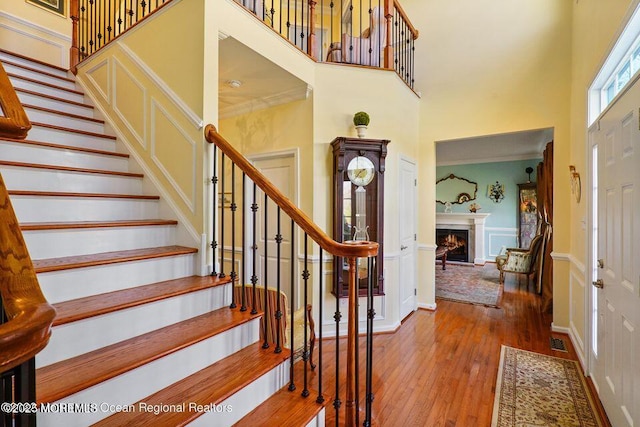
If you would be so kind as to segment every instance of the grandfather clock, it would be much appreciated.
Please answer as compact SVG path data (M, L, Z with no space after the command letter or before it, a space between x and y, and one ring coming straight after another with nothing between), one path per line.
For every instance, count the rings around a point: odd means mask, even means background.
M364 240L375 241L380 245L374 268L371 273L374 277L374 295L383 295L384 279L383 275L384 195L384 174L388 140L339 137L332 141L333 155L333 238L340 243L350 240ZM345 298L348 293L348 261L341 257L334 257L334 270L333 293ZM360 295L366 295L368 277L365 258L358 265L357 279Z

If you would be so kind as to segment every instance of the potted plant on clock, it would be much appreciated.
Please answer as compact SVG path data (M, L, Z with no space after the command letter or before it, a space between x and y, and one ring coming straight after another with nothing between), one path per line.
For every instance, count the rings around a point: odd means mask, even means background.
M362 139L365 135L367 127L370 121L370 116L365 112L361 111L354 114L353 121L357 132L357 136Z

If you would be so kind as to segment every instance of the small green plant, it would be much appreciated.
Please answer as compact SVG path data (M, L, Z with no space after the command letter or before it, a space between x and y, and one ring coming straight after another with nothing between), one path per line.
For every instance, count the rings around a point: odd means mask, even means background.
M355 126L362 126L360 125L368 126L370 119L369 115L365 112L362 111L355 113L353 120Z

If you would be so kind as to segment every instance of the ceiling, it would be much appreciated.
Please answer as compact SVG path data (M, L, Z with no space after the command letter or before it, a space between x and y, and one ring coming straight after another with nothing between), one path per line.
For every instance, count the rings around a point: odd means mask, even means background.
M440 166L508 161L541 158L546 143L553 140L553 128L540 129L468 138L440 141L436 141L436 164Z
M221 118L226 118L266 108L293 101L307 98L310 90L309 86L304 82L230 36L220 41L219 62L219 106ZM229 82L234 80L240 82L240 87L230 87Z

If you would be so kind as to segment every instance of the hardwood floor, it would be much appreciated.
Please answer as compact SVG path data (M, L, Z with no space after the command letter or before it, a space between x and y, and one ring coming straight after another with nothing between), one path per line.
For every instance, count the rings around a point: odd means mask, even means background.
M374 420L378 426L444 426L475 427L490 426L492 414L501 344L558 357L578 360L568 336L551 332L551 316L539 313L540 297L526 288L526 279L507 276L500 308L496 308L439 300L435 312L419 310L406 318L399 330L392 334L379 334L374 337L374 366L373 383L375 398L373 405ZM323 344L323 392L329 395L335 394L335 339L324 339ZM550 336L564 339L568 353L551 350ZM334 425L335 410L327 405L327 426ZM345 362L346 339L340 339L341 365ZM302 367L298 362L296 384L302 390ZM318 390L317 373L311 373L309 387ZM364 361L364 339L362 336L360 349ZM363 375L359 383L363 391L365 382ZM340 396L344 401L344 389ZM364 394L362 390L360 396L362 402ZM341 368L341 377L346 372Z

